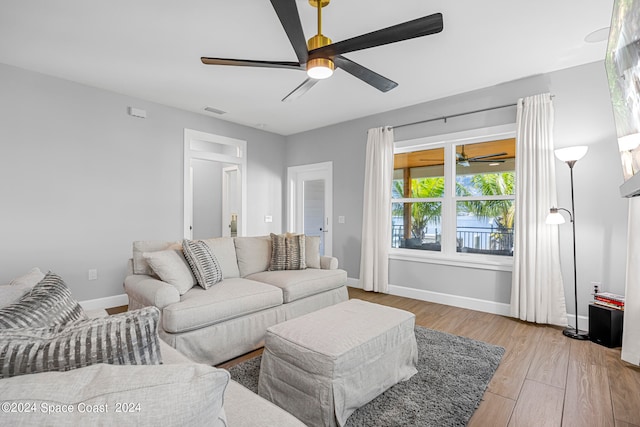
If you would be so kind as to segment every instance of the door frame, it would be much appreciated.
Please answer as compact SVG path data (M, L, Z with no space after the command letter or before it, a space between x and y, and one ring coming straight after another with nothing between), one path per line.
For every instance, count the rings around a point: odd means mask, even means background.
M303 222L303 204L304 198L302 185L300 185L300 178L305 177L324 180L325 184L324 193L325 199L324 203L325 209L325 216L323 229L324 235L324 256L332 256L333 208L333 161L287 167L287 230L293 232L304 233Z
M184 208L183 213L183 237L191 240L193 236L193 174L191 164L191 159L197 159L236 165L239 169L241 190L240 209L238 221L238 236L242 236L246 231L247 188L246 175L247 161L246 157L247 145L246 141L185 128L184 132L183 181L184 186L183 197ZM196 150L192 149L192 141L211 143L229 147L232 154L225 154Z

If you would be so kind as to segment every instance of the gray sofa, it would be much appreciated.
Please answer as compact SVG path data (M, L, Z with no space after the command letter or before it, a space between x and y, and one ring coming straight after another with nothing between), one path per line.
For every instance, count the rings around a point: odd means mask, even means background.
M272 249L270 236L256 237L216 238L204 240L219 262L224 279L207 290L200 287L182 283L176 279L178 269L185 270L186 260L179 261L170 252L181 253L180 242L136 241L133 245L133 257L130 263L130 274L125 278L124 287L129 299L129 310L153 305L161 310L160 337L169 344L195 362L215 365L251 351L263 346L266 329L273 325L348 299L346 271L337 268L337 258L319 256L319 239L307 237L305 247L306 270L269 271ZM153 258L159 255L172 255L174 265L167 267ZM189 281L185 273L182 282Z
M302 423L293 416L230 379L228 371L207 365L195 363L160 340L159 344L163 365L123 365L100 363L61 372L54 371L26 374L0 379L0 392L2 407L0 411L0 425L53 425L156 426L213 426L252 427L260 425L291 427L304 427ZM16 302L45 276L36 268L6 285L0 285L0 308ZM107 316L104 310L85 313L92 317Z

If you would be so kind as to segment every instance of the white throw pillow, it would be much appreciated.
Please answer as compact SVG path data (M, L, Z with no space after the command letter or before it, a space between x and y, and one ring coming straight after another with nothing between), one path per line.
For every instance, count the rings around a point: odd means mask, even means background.
M196 284L196 280L183 254L182 250L171 249L167 250L154 252L146 252L142 253L143 257L162 281L172 285L177 289L180 295L184 294L192 288Z
M174 241L134 241L133 244L132 256L133 266L133 273L136 274L154 275L154 271L144 258L143 255L144 252L153 252L171 249L181 249L180 242Z

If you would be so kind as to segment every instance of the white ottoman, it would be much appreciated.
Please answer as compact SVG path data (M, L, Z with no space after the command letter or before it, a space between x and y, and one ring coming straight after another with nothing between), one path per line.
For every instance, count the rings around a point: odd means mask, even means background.
M292 414L309 426L343 426L354 411L400 381L407 380L416 373L417 347L414 330L415 315L406 311L358 300L352 299L282 323L268 328L260 371L258 393Z

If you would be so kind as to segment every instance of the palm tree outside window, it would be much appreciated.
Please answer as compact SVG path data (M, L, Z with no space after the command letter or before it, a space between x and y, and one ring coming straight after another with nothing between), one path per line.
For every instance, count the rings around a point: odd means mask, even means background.
M395 154L392 209L392 247L442 252L443 233L454 230L446 224L455 222L455 250L460 253L508 256L513 256L515 165L515 138L493 141L487 141L470 144L445 144L441 147ZM453 151L446 165L444 152L448 149ZM447 190L447 176L456 190ZM453 209L445 209L448 203Z

